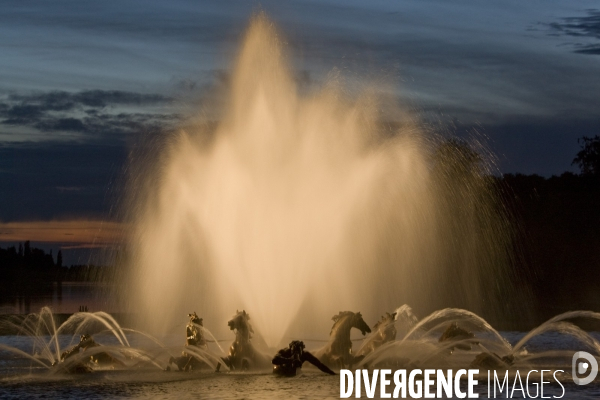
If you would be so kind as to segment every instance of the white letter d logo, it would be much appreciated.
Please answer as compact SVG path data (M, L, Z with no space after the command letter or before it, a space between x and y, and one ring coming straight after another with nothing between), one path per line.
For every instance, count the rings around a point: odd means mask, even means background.
M581 350L580 352L575 353L572 359L572 372L573 382L578 385L586 385L592 382L596 377L598 373L598 364L595 358L590 354ZM580 378L579 375L585 374L589 369L591 370L588 376L584 378ZM582 362L581 359L585 359L587 361Z

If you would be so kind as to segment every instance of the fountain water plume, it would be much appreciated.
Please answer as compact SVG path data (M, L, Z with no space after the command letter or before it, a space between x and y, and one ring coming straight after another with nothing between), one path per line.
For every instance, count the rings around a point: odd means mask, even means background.
M132 224L130 266L131 274L125 282L132 309L157 332L169 326L190 309L200 309L200 314L225 335L225 316L244 307L252 316L253 325L270 347L280 343L288 330L301 330L305 336L326 333L331 316L341 309L361 310L370 319L402 300L429 311L445 300L479 311L483 300L493 291L481 289L483 270L497 282L502 280L508 241L503 218L498 219L483 170L477 169L472 158L452 156L460 152L453 148L438 157L431 150L435 140L425 134L401 108L377 95L367 84L363 93L352 96L333 78L320 91L302 95L293 77L280 35L262 13L251 21L232 74L227 105L215 123L208 120L196 128L169 137L143 160L140 174L132 174L130 202L126 204ZM456 285L443 290L449 281Z

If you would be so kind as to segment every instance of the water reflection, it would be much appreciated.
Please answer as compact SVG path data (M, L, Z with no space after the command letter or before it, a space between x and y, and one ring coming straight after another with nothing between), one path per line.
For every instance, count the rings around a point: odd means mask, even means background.
M64 282L60 283L54 282L43 291L39 291L35 293L0 297L0 314L27 314L37 311L43 307L48 306L52 309L54 313L73 313L78 312L81 306L87 306L89 311L102 310L108 310L111 312L118 312L123 311L120 307L114 292L114 285L106 283L80 282Z

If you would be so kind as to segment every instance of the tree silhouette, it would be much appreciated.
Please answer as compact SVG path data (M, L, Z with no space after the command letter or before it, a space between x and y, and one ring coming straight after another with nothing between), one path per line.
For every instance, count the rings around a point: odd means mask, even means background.
M31 257L32 251L31 253L30 241L25 241L24 246L24 251L23 253L25 258L27 258Z
M581 144L581 148L571 165L578 165L582 174L589 175L600 175L600 136L597 135L592 138L584 136L577 141Z

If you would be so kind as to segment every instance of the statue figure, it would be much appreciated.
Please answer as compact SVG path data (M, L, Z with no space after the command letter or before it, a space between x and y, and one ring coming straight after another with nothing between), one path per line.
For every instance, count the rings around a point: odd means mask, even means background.
M84 362L80 362L68 368L68 372L91 372L92 369L89 363L100 364L122 365L124 364L106 352L94 352L94 354L90 355L89 359ZM94 341L93 337L88 334L82 334L80 337L80 343L65 351L61 355L60 362L64 362L68 359L86 350L102 346Z
M189 345L207 347L207 344L204 338L202 331L197 327L203 327L203 319L197 316L196 312L187 315L191 319L186 326L186 345L191 346Z
M64 361L69 358L77 354L79 354L80 350L85 351L86 349L95 347L99 346L89 334L82 334L80 337L80 342L75 346L67 350L61 354L61 361Z
M386 312L386 315L382 316L381 320L376 323L373 327L373 334L366 340L368 341L359 352L359 355L366 355L374 351L378 348L385 344L396 340L397 331L395 325L397 312L390 313Z
M451 353L455 348L468 351L472 349L471 344L478 344L477 340L469 340L475 338L475 335L471 332L459 327L457 323L453 321L442 334L437 342L459 342L455 345L450 348Z
M501 357L495 353L482 352L476 356L476 357L472 362L469 367L474 369L493 370L498 370L507 369L514 363L515 359L513 355L509 355Z
M203 323L203 319L198 317L195 311L191 314L187 314L190 319L186 327L186 346L194 346L208 351L208 347L202 331ZM183 351L181 356L176 358L174 357L170 357L169 364L175 363L179 370L187 371L200 368L203 363L187 352Z
M322 371L331 375L335 375L335 373L324 364L319 361L316 357L309 352L304 350L305 346L302 341L292 341L287 348L281 349L275 356L272 361L273 367L273 373L282 376L295 376L297 368L301 368L303 363L307 361L314 365Z
M235 371L246 371L253 368L260 368L268 366L268 358L254 347L251 342L252 335L254 331L250 322L250 315L244 310L237 311L233 318L228 323L229 329L235 332L235 341L231 344L227 357L220 357L230 370ZM220 363L217 369L219 370Z
M352 328L359 329L364 336L372 331L363 319L360 312L355 313L350 311L343 311L331 318L334 322L330 334L330 341L323 349L319 350L317 356L321 361L330 365L335 365L341 368L349 368L354 364L359 363L366 356L362 355L355 356L352 352L352 342L350 338L350 333Z

